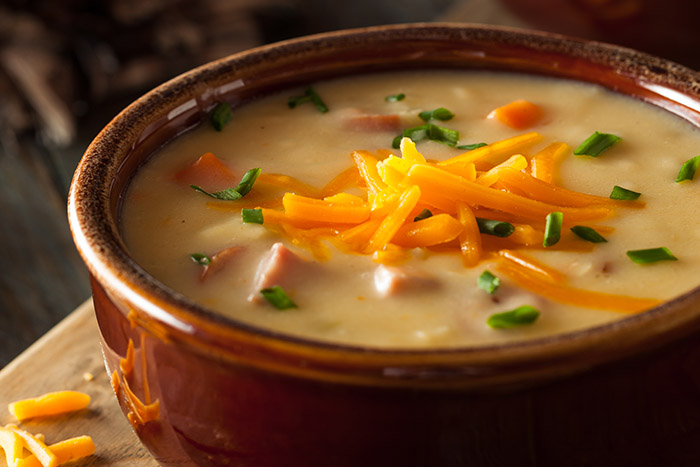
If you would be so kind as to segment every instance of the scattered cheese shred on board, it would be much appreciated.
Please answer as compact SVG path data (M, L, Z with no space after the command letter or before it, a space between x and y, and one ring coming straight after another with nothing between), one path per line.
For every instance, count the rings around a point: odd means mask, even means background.
M81 436L72 438L49 445L48 448L56 457L58 461L57 465L61 465L67 462L82 458L91 455L95 452L96 448L92 440L89 436ZM24 458L16 460L15 467L39 467L43 465L36 456L33 454Z
M90 401L90 396L81 392L73 391L59 391L45 394L39 397L12 402L8 406L10 413L14 415L17 420L21 421L29 418L51 416L66 413L83 409L87 407Z

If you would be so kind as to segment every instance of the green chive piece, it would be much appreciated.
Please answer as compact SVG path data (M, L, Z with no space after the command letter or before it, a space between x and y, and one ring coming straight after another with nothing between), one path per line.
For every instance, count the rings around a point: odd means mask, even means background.
M597 157L621 139L621 138L613 134L601 133L596 131L574 150L574 155L587 155Z
M443 107L442 107L429 111L424 111L419 113L418 115L423 121L428 122L432 120L448 121L454 117L454 113Z
M235 189L241 196L245 196L252 188L254 184L261 172L261 168L255 168L246 172L242 178L240 183Z
M192 189L208 196L219 200L230 201L234 201L239 199L243 197L233 188L228 188L228 189L215 192L208 192L201 187L197 185L189 185Z
M388 102L397 102L402 100L406 97L404 93L398 93L400 94L389 95L385 97L385 101Z
M426 139L445 144L454 148L459 140L459 131L453 130L430 123L426 123L415 127L403 130L402 135L393 139L392 147L399 149L401 137L409 137L413 142L418 142Z
M494 314L489 317L487 321L487 325L495 329L500 329L511 328L523 325L531 324L536 321L540 314L540 312L535 308L528 305L524 305L510 311Z
M544 236L543 242L543 246L548 247L552 246L559 242L561 235L561 230L563 219L563 212L552 212L547 215L546 220Z
M201 266L208 266L211 262L211 258L208 256L204 254L198 253L193 253L189 255L192 260L196 263Z
M500 285L500 279L487 270L484 270L477 280L478 287L490 294L494 294Z
M610 199L619 200L634 200L638 199L641 195L641 193L626 189L622 187L615 185L609 197Z
M263 224L264 222L263 216L262 209L247 209L243 208L241 212L241 218L244 223L248 223Z
M700 154L690 159L683 164L676 179L676 183L688 180L692 180L700 164Z
M425 208L415 217L414 218L414 222L418 222L418 221L426 219L433 216L432 212L429 209Z
M234 188L230 188L215 192L208 192L199 186L195 185L190 185L190 187L196 191L218 200L233 201L240 199L249 193L261 172L261 168L256 168L248 171L244 174L239 184Z
M476 149L487 145L487 143L480 142L482 143L477 143L462 145L456 146L457 149L466 150L468 151Z
M232 109L228 103L224 102L220 102L212 111L210 114L210 122L216 131L222 131L224 126L233 119L233 113Z
M282 287L276 285L269 288L265 288L260 290L261 295L272 305L279 310L282 310L292 308L297 308L297 305L291 300Z
M504 238L510 236L515 230L514 226L510 223L502 221L493 220L480 218L476 218L477 224L480 232L486 234Z
M637 250L631 250L626 252L627 256L636 264L648 264L667 260L676 261L677 259L668 248L664 247L656 248Z
M400 149L400 144L401 140L403 137L403 135L398 135L400 136L396 136L392 141L392 148L396 149Z
M585 226L578 225L570 228L570 230L580 238L589 242L596 243L603 243L608 241L605 238L592 228Z
M302 95L297 96L293 96L288 99L288 104L289 108L294 108L303 103L310 102L322 113L327 113L329 109L321 98L318 94L312 87L308 87Z

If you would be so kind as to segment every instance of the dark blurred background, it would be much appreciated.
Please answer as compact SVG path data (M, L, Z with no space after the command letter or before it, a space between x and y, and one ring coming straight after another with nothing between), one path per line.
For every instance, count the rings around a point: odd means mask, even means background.
M87 274L73 246L65 217L65 202L71 175L85 147L103 126L124 106L148 89L194 66L254 46L306 34L352 27L421 21L448 21L484 23L533 28L617 43L660 55L697 69L700 65L700 28L696 27L700 3L683 0L429 0L355 0L348 2L325 0L3 0L0 13L0 368L90 296Z

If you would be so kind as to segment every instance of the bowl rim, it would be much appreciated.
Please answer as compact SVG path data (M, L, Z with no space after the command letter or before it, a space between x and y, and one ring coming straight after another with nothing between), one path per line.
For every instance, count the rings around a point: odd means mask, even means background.
M587 352L591 354L580 362L583 368L612 359L611 354L623 355L655 341L660 343L696 328L700 313L690 311L700 292L700 286L645 312L593 327L545 337L493 345L419 349L364 346L323 341L262 328L215 313L165 286L147 273L130 257L120 237L117 222L110 214L114 201L110 196L116 175L124 164L110 159L112 152L131 150L142 136L145 126L156 117L172 112L194 97L211 94L216 84L231 83L229 75L246 66L258 66L280 57L313 54L324 48L367 41L407 39L444 41L449 39L502 41L507 46L533 47L540 51L572 54L588 63L614 68L621 76L630 75L643 87L664 98L676 98L680 107L669 110L690 121L697 115L696 126L700 126L700 75L678 64L623 47L563 36L558 34L507 27L461 23L412 23L352 29L311 35L266 45L228 56L193 69L151 90L124 109L99 133L88 147L75 172L68 197L68 218L74 241L93 278L111 294L119 296L150 320L178 335L189 345L222 348L225 354L234 348L224 343L233 338L239 347L242 342L261 354L278 358L283 354L292 354L294 361L326 368L343 359L343 367L370 368L386 375L385 368L404 368L396 373L401 378L430 378L436 367L456 369L461 378L525 364L536 373L553 364Z

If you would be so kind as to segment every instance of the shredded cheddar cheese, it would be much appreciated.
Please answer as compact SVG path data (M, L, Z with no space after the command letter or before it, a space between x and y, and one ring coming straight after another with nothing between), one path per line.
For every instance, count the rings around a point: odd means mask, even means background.
M521 286L554 300L586 307L592 306L624 312L635 312L654 306L659 301L610 295L573 289L566 285L566 275L519 253L519 248L542 249L546 216L552 212L562 212L565 226L605 219L615 213L618 208L643 208L644 202L621 202L598 196L572 191L555 184L556 164L571 149L566 143L554 142L529 157L527 150L544 139L539 133L530 132L486 145L443 161L431 161L419 152L410 137L400 141L400 155L389 152L356 151L351 155L355 166L343 171L319 190L276 174L267 178L292 189L275 202L269 199L259 206L266 226L284 235L295 245L309 249L317 260L326 260L330 254L323 241L328 241L345 253L371 255L375 263L396 264L408 259L408 249L421 248L460 253L465 267L473 267L483 260L497 258L500 271ZM483 235L477 222L478 217L512 223L512 233L504 238ZM589 252L594 246L571 237L561 239L552 249ZM434 214L430 217L416 221L415 216L426 208ZM366 198L342 190L365 190ZM148 413L136 403L135 417ZM595 225L603 231L607 227Z
M9 412L18 420L21 421L29 418L50 416L74 411L83 409L87 407L90 401L90 396L81 392L73 391L60 391L42 395L35 398L13 402L8 405Z
M55 467L67 462L90 455L96 450L94 444L89 436L81 436L47 446L42 434L33 434L14 425L10 424L0 428L0 447L4 450L7 467ZM33 398L13 402L8 405L9 411L20 421L31 418L53 416L83 409L87 407L90 401L89 395L75 391L58 391ZM25 456L25 450L30 454Z

